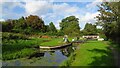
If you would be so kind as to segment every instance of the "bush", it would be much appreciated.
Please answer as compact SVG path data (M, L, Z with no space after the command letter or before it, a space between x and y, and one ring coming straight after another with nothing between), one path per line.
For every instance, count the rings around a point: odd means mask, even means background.
M4 40L5 39L9 40L10 39L27 39L27 37L25 35L17 33L9 33L6 32L2 33L2 39Z
M8 54L4 53L2 56L3 58L1 59L5 60L8 60L20 58L26 57L31 55L36 52L32 49L26 49L28 48L24 49L20 50L22 51L18 51L14 53L10 53Z

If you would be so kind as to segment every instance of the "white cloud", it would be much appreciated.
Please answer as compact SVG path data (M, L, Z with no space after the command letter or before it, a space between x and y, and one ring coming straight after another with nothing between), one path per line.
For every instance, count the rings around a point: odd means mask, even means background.
M27 2L25 6L26 12L28 14L36 14L42 17L46 20L46 19L48 20L44 22L47 24L52 21L58 29L59 27L60 29L59 24L60 20L61 20L66 17L72 15L77 16L75 17L79 18L80 22L80 26L81 26L83 30L84 25L89 22L94 23L95 21L94 17L97 16L98 12L92 13L85 11L77 6L72 6L67 3L55 4L44 1L35 2L37 1L33 2ZM53 12L50 13L47 11L51 10ZM83 11L85 15L79 14L82 13L83 13ZM96 3L91 3L91 5L95 4ZM90 7L86 7L86 9L88 8Z
M89 4L85 6L88 8L93 8L100 4L101 4L102 0L96 0L92 2Z
M13 12L14 8L18 7L23 8L24 8L24 4L23 4L19 2L2 2L1 5L2 10L0 12L1 12L0 16L1 14L1 18L14 19L18 18L25 15L25 13L21 14L15 13L16 11Z
M0 21L6 21L4 19L0 19Z
M47 13L51 10L52 6L52 4L46 1L35 1L33 2L26 2L26 4L24 8L25 8L27 14L40 14L41 15Z
M95 21L94 17L99 13L97 12L92 13L89 11L86 10L90 8L88 7L93 7L91 6L97 4L93 2L87 5L88 6L84 8L84 9L76 5L71 5L67 3L57 3L57 4L55 3L43 1L33 1L31 2L27 2L24 4L23 4L19 2L18 3L16 2L7 3L6 6L8 6L7 10L5 7L4 17L5 16L9 18L12 18L14 14L15 17L22 17L20 16L24 15L24 16L32 14L33 15L37 15L41 17L42 17L45 22L45 24L47 24L51 22L52 21L58 29L59 27L59 22L64 18L68 16L74 15L75 16L78 18L79 18L80 22L80 26L83 28L85 24L85 23L89 22L93 22ZM17 14L13 12L12 11L14 7L15 7L17 6L21 7L25 9L25 13L24 14Z
M51 13L47 12L46 12L42 9L40 7L36 7L36 11L35 11L31 14L34 14L34 12L43 18L44 21L45 19L45 24L47 24L52 21L59 30L59 24L60 20L61 20L66 17L72 15L74 15L78 17L80 12L79 13L80 9L78 6L72 6L66 3L56 4L54 4L50 3L52 4L48 3L47 5L53 6L46 9L47 11L48 9L52 11ZM44 12L46 13L41 13L40 15L40 12ZM47 6L44 6L45 9ZM40 11L40 9L41 9L41 10ZM47 21L46 22L46 20L47 20Z
M85 14L86 15L82 17L80 21L84 22L88 22L92 20L96 20L94 19L99 13L100 12L90 13L89 12Z
M61 21L62 20L56 20L58 21L54 24L58 30L59 28L60 30L59 24Z
M86 23L90 23L94 24L96 21L95 17L99 14L99 12L91 13L87 12L89 13L86 13L84 17L83 15L80 19L80 25L82 28L83 29Z
M61 15L64 14L64 16L68 15L77 14L75 13L80 13L81 9L77 6L72 6L66 3L61 3L63 4L54 4L53 7L53 12L57 14L57 15Z

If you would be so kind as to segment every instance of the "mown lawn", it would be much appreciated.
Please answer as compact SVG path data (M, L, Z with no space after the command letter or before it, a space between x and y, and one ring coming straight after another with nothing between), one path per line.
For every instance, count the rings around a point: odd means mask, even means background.
M77 49L74 54L73 53L69 59L68 57L68 60L63 62L62 65L63 66L113 66L114 64L113 58L111 52L111 51L108 47L110 46L106 43L108 42L102 41L89 41L83 44L81 44L77 47L79 47L78 51Z
M41 43L40 46L58 46L64 44L65 44L63 40L63 38L49 38L49 39ZM72 40L71 36L69 39L68 37L69 42L73 41Z
M39 45L41 46L56 46L62 44L63 44L63 39L61 38L53 38L51 39L47 40L49 41L43 42Z

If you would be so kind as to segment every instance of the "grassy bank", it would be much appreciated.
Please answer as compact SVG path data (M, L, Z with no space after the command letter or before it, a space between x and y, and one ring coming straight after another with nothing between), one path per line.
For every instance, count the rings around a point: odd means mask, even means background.
M46 39L46 42L43 42L39 45L42 46L58 46L64 44L65 44L63 40L63 38L49 38L48 42ZM72 38L68 38L69 42L73 41L72 40Z
M2 48L2 52L3 60L9 60L19 58L26 57L34 53L35 51L36 50L32 49L33 47L38 46L38 44L42 42L42 40L38 40L36 37L36 39L22 40L24 39L15 40L9 39L11 40L5 41L3 43Z
M63 43L63 38L51 38L53 37L45 38L39 38L39 36L35 37L36 36L28 36L23 34L17 33L3 32L5 33L1 33L3 34L2 41L2 52L3 60L9 60L18 58L27 57L35 52L35 50L33 48L37 46L57 46L65 43Z
M102 41L89 41L83 44L80 44L79 47L81 49L76 50L76 51L73 55L75 56L71 56L67 61L63 62L61 66L110 66L114 65L113 58L111 52L111 51L108 47L110 46L106 43L108 42Z

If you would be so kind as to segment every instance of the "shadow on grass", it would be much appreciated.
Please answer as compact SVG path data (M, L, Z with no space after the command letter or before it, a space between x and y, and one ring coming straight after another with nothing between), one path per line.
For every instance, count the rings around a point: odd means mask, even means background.
M111 50L109 50L111 49L107 47L107 50L101 49L99 49L87 50L93 52L96 54L98 54L98 53L102 55L100 56L95 56L91 58L93 58L93 62L89 63L90 66L114 66L114 61Z

